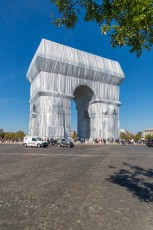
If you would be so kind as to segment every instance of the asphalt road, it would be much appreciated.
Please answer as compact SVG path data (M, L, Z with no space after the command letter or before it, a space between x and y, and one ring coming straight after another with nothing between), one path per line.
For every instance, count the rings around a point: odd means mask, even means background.
M62 148L53 146L46 148L26 148L19 144L0 144L0 230L153 230L153 148L149 148L145 146L98 145L85 145L87 144L78 145L73 148Z

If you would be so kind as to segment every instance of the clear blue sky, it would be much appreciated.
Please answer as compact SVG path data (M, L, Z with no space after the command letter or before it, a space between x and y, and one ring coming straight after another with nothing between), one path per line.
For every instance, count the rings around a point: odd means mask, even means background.
M100 31L97 25L93 23L85 23L81 21L77 24L75 30L66 30L64 27L58 28L51 24L50 14L55 12L55 8L50 4L50 0L33 0L29 1L23 0L11 0L13 1L0 0L0 128L2 128L6 131L13 131L22 130L27 133L29 124L29 104L30 84L26 79L26 75L29 65L38 46L42 38L50 40L78 49L111 59L119 62L125 74L125 79L120 88L120 100L122 104L120 108L120 127L126 129L135 133L149 127L153 127L153 51L148 52L144 52L140 58L137 58L135 54L130 54L128 48L122 48L112 49L110 43L109 39L106 35L101 35ZM76 128L76 113L73 107L72 112L72 121L73 119L72 129Z

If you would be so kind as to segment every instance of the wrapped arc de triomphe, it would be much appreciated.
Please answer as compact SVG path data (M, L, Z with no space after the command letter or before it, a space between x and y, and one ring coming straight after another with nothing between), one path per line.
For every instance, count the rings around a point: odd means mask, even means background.
M79 137L91 139L99 138L118 138L119 134L119 108L120 104L119 97L119 87L124 78L124 74L118 62L107 59L85 52L69 47L50 41L42 39L30 65L27 75L27 80L31 83L30 92L30 110L29 135L38 136L45 138L57 138L62 136L69 137L71 130L71 103L73 99L76 103L77 115L77 132Z

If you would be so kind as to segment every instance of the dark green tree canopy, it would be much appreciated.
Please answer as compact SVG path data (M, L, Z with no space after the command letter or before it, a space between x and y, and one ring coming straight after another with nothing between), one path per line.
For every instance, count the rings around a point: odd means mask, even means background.
M55 4L61 17L59 18L54 18L53 22L57 27L64 26L68 29L70 28L74 29L79 17L79 15L84 14L84 20L87 22L91 21L95 21L98 25L101 30L102 34L107 34L111 39L111 44L113 48L120 46L129 46L131 53L136 53L138 57L141 55L144 49L149 50L151 49L153 42L153 0L91 0L51 0L51 4Z

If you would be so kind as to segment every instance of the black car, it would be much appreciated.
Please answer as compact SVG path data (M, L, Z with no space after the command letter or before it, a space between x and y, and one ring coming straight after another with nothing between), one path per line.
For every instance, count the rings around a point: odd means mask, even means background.
M74 147L74 146L73 142L65 138L61 138L57 141L57 145L61 147Z
M153 147L153 139L149 140L148 141L147 139L146 144L148 147Z

